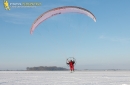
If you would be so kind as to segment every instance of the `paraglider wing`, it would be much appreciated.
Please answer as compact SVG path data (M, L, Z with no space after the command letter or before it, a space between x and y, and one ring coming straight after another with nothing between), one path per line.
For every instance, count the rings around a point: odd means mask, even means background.
M61 7L55 8L44 13L37 18L34 22L31 28L30 33L32 34L36 27L42 22L51 17L56 15L70 12L74 12L84 14L88 16L94 20L96 23L96 17L89 11L83 8L74 6L63 6L65 7Z

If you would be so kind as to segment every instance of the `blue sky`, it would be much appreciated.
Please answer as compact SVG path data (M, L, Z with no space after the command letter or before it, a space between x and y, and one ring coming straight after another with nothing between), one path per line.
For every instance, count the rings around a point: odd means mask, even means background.
M77 61L75 69L130 69L130 30L130 19L129 14L130 16L130 9L129 0L90 0L33 0L7 0L11 3L34 2L39 2L43 5L33 8L13 8L9 11L5 10L3 5L3 1L1 0L0 3L0 61L0 70L13 69L26 69L26 67L43 66L60 66L68 68L65 63L67 57L75 57ZM75 13L70 13L58 15L50 18L45 21L38 26L32 35L30 35L30 29L32 24L37 17L48 10L61 6L77 6L85 8L93 13L96 17L97 21L96 23L90 18L84 15Z

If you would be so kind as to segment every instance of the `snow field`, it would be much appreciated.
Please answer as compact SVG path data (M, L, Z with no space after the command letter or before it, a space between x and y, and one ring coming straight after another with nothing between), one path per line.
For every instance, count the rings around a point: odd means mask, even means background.
M0 71L0 85L130 85L130 71L77 71L73 73L71 73L68 71Z

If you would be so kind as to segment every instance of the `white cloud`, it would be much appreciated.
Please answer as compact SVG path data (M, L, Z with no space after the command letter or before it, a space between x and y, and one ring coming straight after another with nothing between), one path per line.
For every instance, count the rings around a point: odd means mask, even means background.
M4 21L8 23L19 24L28 24L26 23L21 22L23 21L12 20L6 20Z
M115 41L124 42L128 42L130 39L130 38L122 38L114 37L116 38L112 37L114 38L110 38L110 40Z
M13 18L17 19L28 18L28 19L33 17L29 17L32 15L30 14L17 12L14 13L6 13L3 15L9 18Z
M98 37L100 38L98 39L102 39L112 41L119 42L128 43L130 40L130 38L118 37L112 36L114 37L111 37L102 35Z
M1 14L0 16L4 22L6 22L16 24L28 24L24 22L26 22L30 20L33 20L34 16L34 15L27 13L20 13L20 12L8 13L10 12L6 13L8 12Z
M101 39L105 39L105 37L106 36L102 35L98 37Z

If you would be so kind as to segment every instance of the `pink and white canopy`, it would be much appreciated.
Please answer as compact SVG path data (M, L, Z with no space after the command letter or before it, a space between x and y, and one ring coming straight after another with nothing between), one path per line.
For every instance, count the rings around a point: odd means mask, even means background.
M71 12L79 13L84 14L88 16L94 20L96 23L96 18L91 12L86 9L80 7L72 6L63 6L65 7L60 7L52 9L44 13L37 18L32 25L30 32L32 34L35 29L40 23L53 16L60 14Z

